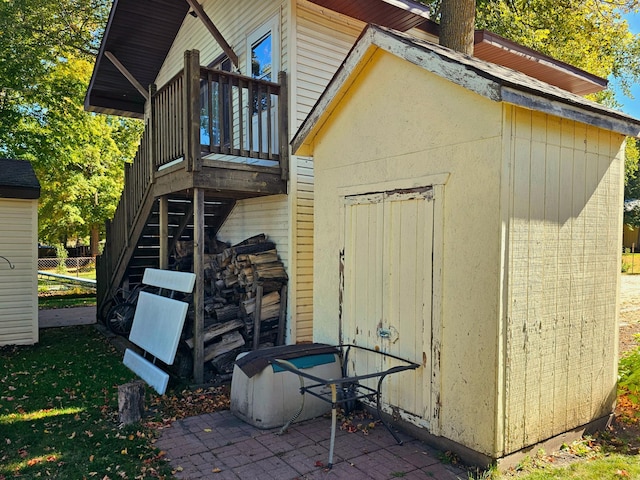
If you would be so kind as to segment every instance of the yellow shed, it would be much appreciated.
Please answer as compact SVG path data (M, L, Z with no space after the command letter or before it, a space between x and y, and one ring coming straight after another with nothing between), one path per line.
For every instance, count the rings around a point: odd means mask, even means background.
M467 460L479 464L515 458L533 447L600 425L610 419L616 395L617 322L622 214L625 136L638 136L640 121L507 68L484 62L388 29L371 26L365 30L292 141L295 154L313 156L315 165L314 342L351 343L385 351L422 364L417 371L389 377L383 400L385 411L429 440L456 451ZM357 373L368 367L354 359L350 366Z
M28 161L0 158L0 345L13 344L33 344L38 342L37 250L38 234L38 199L40 195L40 186L32 167Z

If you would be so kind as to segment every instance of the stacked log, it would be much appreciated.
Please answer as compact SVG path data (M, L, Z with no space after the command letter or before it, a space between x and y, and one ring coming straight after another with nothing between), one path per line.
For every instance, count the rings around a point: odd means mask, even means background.
M250 238L234 246L227 246L217 253L205 254L205 301L204 360L219 374L230 374L233 367L233 360L240 352L283 343L285 308L287 276L283 263L279 258L275 244L267 239L266 235L263 234ZM193 348L194 340L190 338L185 341L189 347Z

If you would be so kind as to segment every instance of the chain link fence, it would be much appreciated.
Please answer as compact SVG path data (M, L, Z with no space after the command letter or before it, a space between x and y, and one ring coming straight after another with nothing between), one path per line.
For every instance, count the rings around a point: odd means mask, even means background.
M95 285L91 286L82 283L82 279L91 280L96 280L96 263L94 257L73 257L65 259L51 258L38 258L38 291L40 296L74 293L81 294L95 293ZM80 281L73 281L75 277Z
M38 258L38 271L51 271L52 273L56 273L80 277L95 279L95 271L96 265L94 257L75 257L66 259L52 258ZM92 271L94 276L90 276Z

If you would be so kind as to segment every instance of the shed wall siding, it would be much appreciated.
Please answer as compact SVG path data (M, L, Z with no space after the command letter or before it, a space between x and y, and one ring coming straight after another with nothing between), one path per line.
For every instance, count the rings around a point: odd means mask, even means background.
M424 346L426 356L436 352L437 372L419 370L426 376L437 379L431 384L437 398L433 405L436 418L424 419L430 431L489 455L494 454L497 383L494 373L497 362L497 334L499 313L500 257L500 186L502 149L502 110L501 106L379 50L368 63L315 139L314 148L316 179L315 244L314 251L314 341L335 342L339 339L341 307L340 298L340 238L337 226L343 196L427 185L435 178L450 174L443 190L444 220L433 228L441 239L442 255L433 275L440 275L443 294L432 300L443 311L433 327L442 342ZM474 261L460 261L463 254ZM424 92L420 95L406 95L406 92ZM380 121L392 117L398 121Z
M23 200L0 199L0 225L4 226L0 231L0 254L10 260L15 267L11 270L4 260L0 259L0 329L0 345L9 344L32 344L38 342L37 270L37 201Z
M622 186L624 171L624 139L619 135L582 124L515 107L505 107L505 121L511 161L508 256L508 274L505 358L505 453L509 453L587 423L611 412L616 390L617 315L618 275L620 264Z

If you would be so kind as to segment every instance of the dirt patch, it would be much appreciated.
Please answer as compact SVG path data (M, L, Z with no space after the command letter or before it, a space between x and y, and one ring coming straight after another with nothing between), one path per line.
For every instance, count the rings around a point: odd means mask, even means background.
M620 395L617 401L614 420L608 430L601 432L596 437L602 447L608 450L636 456L640 451L640 424L638 420L638 405L632 403L626 396ZM619 355L622 356L640 345L637 335L640 335L640 275L621 275L619 330Z
M622 275L621 279L620 300L620 312L619 323L620 327L619 334L619 352L621 356L639 345L639 343L635 336L636 334L640 334L640 275Z

